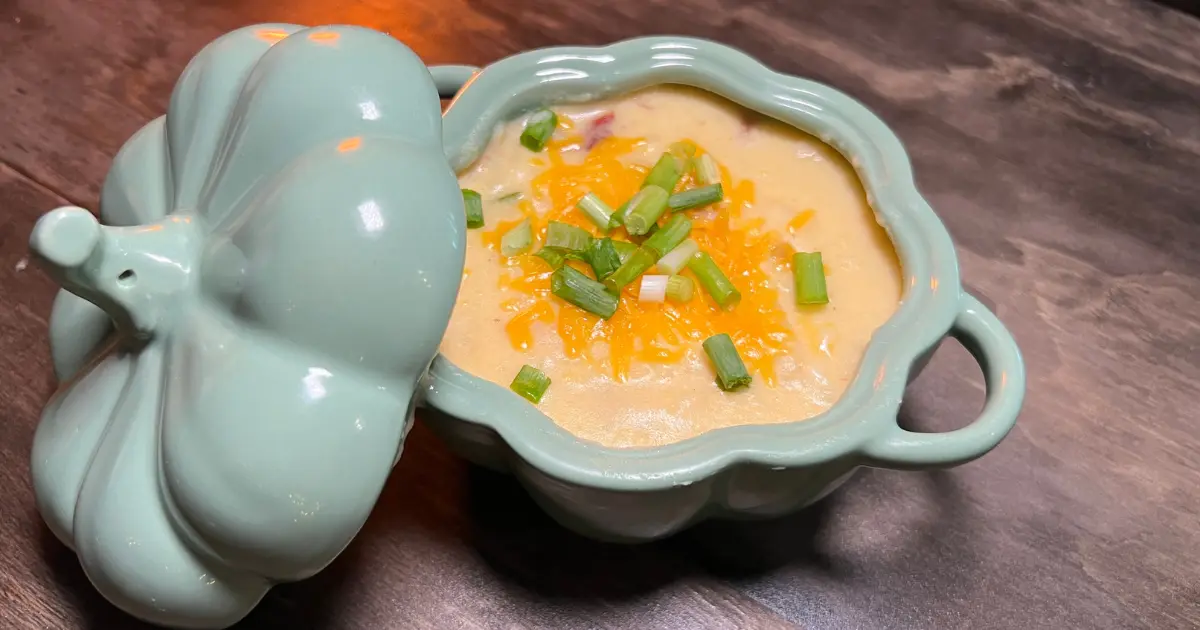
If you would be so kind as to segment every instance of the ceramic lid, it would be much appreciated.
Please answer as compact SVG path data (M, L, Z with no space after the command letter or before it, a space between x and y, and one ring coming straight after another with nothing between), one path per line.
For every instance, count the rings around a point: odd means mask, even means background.
M451 313L463 269L465 229L461 192L442 149L439 95L428 71L410 50L389 36L355 27L313 28L281 24L246 27L212 42L191 61L172 94L168 113L137 132L117 155L103 189L99 222L83 208L59 208L38 221L30 247L46 270L66 289L55 301L50 333L56 372L67 383L48 405L35 437L31 468L39 507L54 534L77 551L90 579L106 598L140 618L170 626L225 627L245 615L273 583L308 577L328 564L360 530L400 452L411 418L414 388L435 354Z

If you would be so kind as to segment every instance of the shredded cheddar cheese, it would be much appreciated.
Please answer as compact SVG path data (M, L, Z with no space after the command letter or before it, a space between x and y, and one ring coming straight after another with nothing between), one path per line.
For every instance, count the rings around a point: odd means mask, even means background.
M723 310L701 291L687 303L644 303L637 301L638 282L628 286L616 312L608 321L555 298L550 292L551 269L544 261L530 254L501 259L508 268L500 283L506 298L501 307L512 314L504 329L514 350L529 351L540 334L556 331L567 357L589 361L610 371L616 380L625 382L634 363L674 363L699 350L701 341L717 333L729 333L748 368L768 385L775 385L775 361L786 354L794 335L775 289L761 266L769 264L784 270L794 250L780 233L763 229L763 219L743 219L741 214L755 203L755 185L749 180L733 181L727 169L721 168L725 199L702 219L697 216L690 237L722 268L743 296L735 309ZM629 161L629 156L647 143L643 138L606 137L585 153L580 135L559 133L567 138L549 141L545 151L530 158L533 165L544 168L530 183L535 201L526 198L517 203L524 218L530 219L537 242L544 242L547 225L551 220L576 225L599 237L599 231L574 204L589 191L615 209L637 193L649 169ZM485 246L498 252L501 236L521 221L501 221L482 235ZM806 325L802 337L815 348L823 344L823 333ZM793 235L813 216L813 210L805 210L787 225ZM630 239L622 227L608 235L621 241ZM691 175L684 175L675 190L691 187ZM570 264L590 276L590 266L571 260ZM550 210L538 213L537 205Z

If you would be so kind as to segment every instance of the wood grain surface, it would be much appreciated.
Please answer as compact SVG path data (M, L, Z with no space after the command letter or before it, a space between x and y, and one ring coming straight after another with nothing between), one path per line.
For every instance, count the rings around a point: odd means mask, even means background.
M955 237L967 288L998 311L1024 349L1029 371L1028 405L1015 431L993 454L957 470L931 473L865 472L824 502L792 517L764 523L708 523L653 545L622 547L589 542L556 527L510 479L469 468L419 426L364 532L336 563L313 580L277 588L241 626L248 628L931 628L1197 628L1200 620L1200 21L1180 11L1136 0L537 0L361 0L0 0L0 533L0 628L141 628L94 593L75 558L44 527L33 506L27 460L39 411L54 387L45 336L53 285L27 262L26 239L38 214L67 201L95 208L102 179L119 145L146 120L164 111L170 88L190 56L219 33L253 22L354 23L390 31L430 62L483 64L531 46L601 42L665 31L714 38L743 48L777 69L831 83L864 101L895 128L912 153L920 185ZM911 429L944 430L965 424L982 405L981 373L963 349L948 343L907 394L902 422Z

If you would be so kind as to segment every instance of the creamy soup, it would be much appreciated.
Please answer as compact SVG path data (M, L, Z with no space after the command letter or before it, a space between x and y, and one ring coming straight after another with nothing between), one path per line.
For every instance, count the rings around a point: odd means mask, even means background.
M646 447L673 443L723 426L793 422L818 415L836 402L853 378L871 335L897 308L901 295L901 273L892 245L871 211L852 168L836 151L807 135L690 88L659 87L608 102L556 107L552 137L536 152L522 142L529 118L502 125L481 157L460 175L460 186L480 194L484 225L469 231L462 289L440 351L452 362L475 375L508 387L525 365L538 370L552 381L536 406L575 436L611 447ZM615 311L608 319L582 309L551 290L554 258L539 256L553 221L581 228L594 237L631 242L622 252L644 239L623 226L606 231L577 204L589 192L632 227L623 205L636 195L665 153L682 173L671 193L699 188L716 165L722 194L719 202L677 212L666 209L656 223L664 226L674 214L684 214L691 226L687 235L741 294L722 308L690 265L673 274L685 277L672 289L694 288L689 300L682 289L663 299L641 276L613 294L621 295ZM719 333L728 333L751 379L749 385L726 392L702 343ZM795 252L820 252L828 303L798 305L792 266ZM582 256L568 256L566 266L592 279L602 274ZM527 220L533 241L522 250L519 236ZM641 275L666 276L656 265Z

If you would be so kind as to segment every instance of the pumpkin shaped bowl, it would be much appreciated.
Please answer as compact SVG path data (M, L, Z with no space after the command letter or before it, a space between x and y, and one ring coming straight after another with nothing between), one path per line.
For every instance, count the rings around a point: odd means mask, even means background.
M167 114L146 124L118 152L102 190L99 221L83 208L58 208L40 218L29 244L38 263L62 286L50 318L50 349L62 387L47 404L34 437L30 471L40 513L53 533L77 554L89 579L107 600L138 618L169 627L222 628L245 616L274 584L309 577L329 564L360 531L398 457L411 422L414 395L446 327L462 271L464 226L458 185L442 151L438 87L416 54L391 37L364 28L264 24L236 30L210 43L192 60L176 85Z
M775 516L803 507L826 495L862 466L914 469L948 467L971 461L995 447L1014 425L1024 394L1024 368L1016 343L993 314L961 288L954 248L946 229L916 189L908 159L897 137L881 120L852 98L827 86L772 71L739 51L710 41L679 37L648 37L596 48L566 47L529 51L494 63L472 77L444 113L444 145L453 168L463 174L483 154L498 127L542 107L568 106L618 98L663 84L692 86L821 139L852 163L876 217L890 237L903 271L903 294L896 312L873 333L855 376L837 402L823 414L793 422L728 426L669 444L640 448L616 448L577 438L502 384L482 379L438 355L425 378L419 417L465 459L513 473L551 515L570 529L601 540L632 542L659 539L706 517L757 518ZM906 385L919 373L936 347L947 335L960 339L983 367L988 393L981 415L961 430L932 434L913 433L897 427L897 415Z

